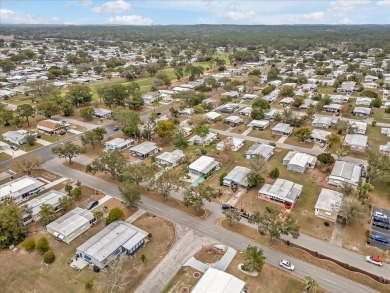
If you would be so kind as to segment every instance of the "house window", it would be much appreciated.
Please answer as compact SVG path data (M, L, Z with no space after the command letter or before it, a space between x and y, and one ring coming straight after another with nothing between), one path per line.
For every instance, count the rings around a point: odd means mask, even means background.
M84 255L84 259L88 261L91 261L91 257L87 256L89 255Z

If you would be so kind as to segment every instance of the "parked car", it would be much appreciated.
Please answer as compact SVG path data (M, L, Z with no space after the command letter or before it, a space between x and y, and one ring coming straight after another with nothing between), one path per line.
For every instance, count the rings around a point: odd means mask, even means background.
M390 229L390 225L382 222L379 222L373 221L372 225L377 227L389 230Z
M236 209L235 207L228 204L222 204L221 206L222 210L233 209L237 210Z
M114 126L113 131L119 131L120 128L119 127L115 127Z
M359 175L363 178L366 178L367 177L367 173L365 167L363 166L361 166L361 175Z
M382 266L383 262L381 258L376 257L366 256L366 261L379 266Z
M326 142L325 144L324 142L320 144L320 147L323 148L326 146Z
M387 215L382 213L383 212L375 211L374 213L374 217L382 218L387 219L388 218Z
M282 267L288 270L294 271L295 268L294 265L292 265L289 261L285 260L281 260L279 264Z
M19 147L15 146L10 146L10 149L14 151L20 150L19 149Z
M379 235L374 235L372 233L370 238L375 241L387 244L389 243L389 240L383 236Z
M92 201L89 203L88 204L86 207L87 210L90 210L97 206L99 203L97 200L96 201Z
M381 222L387 224L389 224L389 220L388 219L375 216L373 217L373 221L377 222Z

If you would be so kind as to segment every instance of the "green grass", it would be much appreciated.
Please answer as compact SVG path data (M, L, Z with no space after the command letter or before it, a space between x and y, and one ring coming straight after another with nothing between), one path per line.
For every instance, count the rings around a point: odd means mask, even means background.
M370 125L368 125L367 128L366 135L369 137L368 142L369 146L372 147L377 150L379 149L379 145L381 145L386 144L389 140L386 136L385 134L381 134L381 128L383 127L377 126L373 127Z
M312 149L314 145L314 143L308 142L301 142L300 139L293 134L286 139L284 143L287 144L293 145L297 146Z
M255 137L272 141L277 141L280 137L273 134L272 135L271 127L270 125L267 129L263 130L253 130L247 135L250 136Z
M13 157L5 153L0 153L0 162L3 162L8 160L12 158Z
M385 109L382 109L372 108L372 113L371 115L377 122L388 123L390 124L390 113L385 113Z
M322 94L327 94L329 95L334 94L334 88L329 86L323 87L325 86L320 86L318 87L317 88L318 92Z

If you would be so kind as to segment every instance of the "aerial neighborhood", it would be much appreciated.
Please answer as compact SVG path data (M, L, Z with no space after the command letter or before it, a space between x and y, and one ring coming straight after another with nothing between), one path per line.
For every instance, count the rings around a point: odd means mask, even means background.
M99 31L93 27L40 28L11 26L0 29L0 235L1 283L6 292L190 292L201 293L296 292L389 292L390 287L390 51L389 42L380 42L374 27L372 44L358 45L358 37L336 36L332 42L317 36L314 28L304 33L303 44L271 43L266 31L260 31L266 37L246 40L228 28L209 28L213 33L222 35L213 41L195 28L175 27L171 36L162 28L129 28L132 38L116 27ZM177 37L182 35L197 36L194 40ZM233 40L223 41L225 32ZM285 35L281 27L272 28Z

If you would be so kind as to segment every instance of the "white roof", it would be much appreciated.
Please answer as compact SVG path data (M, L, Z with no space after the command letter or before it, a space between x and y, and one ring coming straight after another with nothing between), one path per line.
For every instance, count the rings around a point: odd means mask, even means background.
M33 178L28 176L24 176L22 177L14 180L4 184L0 186L0 200L7 197L12 198L16 198L22 195L35 190L40 187L44 185L44 183Z
M337 179L345 181L347 181L350 183L357 184L358 180L360 179L361 171L361 167L358 165L343 161L336 161L330 176L328 177L331 179Z
M366 147L367 145L368 137L364 135L358 134L347 134L345 137L344 142L349 145L352 146L359 146Z
M245 286L245 282L239 279L234 276L224 272L218 270L213 268L209 268L198 282L191 292L194 293L241 293Z
M133 248L138 242L147 237L148 233L126 222L122 221L116 221L107 226L102 230L89 239L77 248L77 251L81 252L95 259L100 262L104 260L115 251L122 246L129 249ZM137 237L134 239L132 238Z
M302 167L305 167L308 162L311 161L316 162L316 158L315 157L308 154L304 153L295 152L295 153L291 159L288 164L295 165Z
M59 233L64 236L67 236L71 234L94 218L93 214L90 211L77 207L76 208L52 222L47 225L47 228L55 231Z
M189 165L189 170L190 169L203 173L208 173L211 169L215 167L215 165L219 164L214 158L207 156L202 156Z
M324 188L323 187L316 202L315 207L315 209L319 209L333 213L337 213L339 212L343 196L342 193L332 190Z
M209 119L213 120L221 116L222 116L222 114L212 111L205 114L205 116Z
M287 180L279 178L273 183L273 185L268 184L264 184L262 188L259 190L259 194L263 194L275 197L294 203L302 192L303 186L294 182Z
M26 203L28 209L32 211L32 216L35 216L39 214L42 205L44 204L48 204L53 207L56 207L59 203L60 198L67 196L65 194L55 190L53 190L49 192L38 197L33 199L30 201Z

